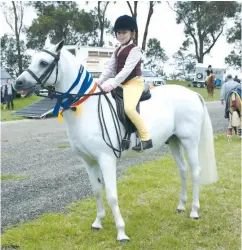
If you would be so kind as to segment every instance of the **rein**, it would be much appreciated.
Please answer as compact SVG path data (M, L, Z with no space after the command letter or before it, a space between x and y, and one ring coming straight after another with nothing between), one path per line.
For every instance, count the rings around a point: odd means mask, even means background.
M100 92L89 94L72 94L68 93L66 96L67 99L69 97L74 98L72 97L77 98L94 96L98 96L98 115L102 133L102 137L108 147L110 147L113 151L114 155L118 158L120 158L123 150L122 149L122 137L120 124L118 116L111 102L109 97L107 96L106 92L103 91L100 85L97 85L100 90ZM109 135L103 112L103 109L101 101L101 96L104 96L105 98L108 103L112 118L115 128L115 130L118 142L118 146L116 149L114 146L111 139L110 135ZM52 90L48 90L48 95L47 97L51 99L58 98L55 94L64 94L64 93ZM38 94L40 95L38 96L42 96L46 97L46 96Z
M60 58L60 52L56 55L46 50L42 50L45 52L53 56L54 60L43 74L39 79L30 69L25 70L36 80L40 87L35 89L35 94L39 96L46 97L52 99L57 99L57 102L53 112L53 116L54 115L59 112L60 107L63 107L63 111L70 108L75 110L75 107L71 107L71 105L76 105L77 107L80 103L85 101L88 97L93 96L99 96L98 101L98 115L102 133L102 137L108 147L112 149L114 154L117 158L121 158L122 148L122 137L120 125L118 116L108 96L103 90L100 85L97 85L100 91L96 93L85 94L85 92L93 81L92 77L90 77L89 72L86 71L86 76L79 91L81 93L73 94L70 93L79 83L84 68L81 64L78 75L75 81L66 93L59 92L54 89L54 85L56 84L58 76L58 62ZM118 142L118 148L115 148L109 135L103 112L101 100L102 94L108 103L114 125L117 138ZM56 78L54 83L52 86L44 87L44 85L49 78L53 71L56 66ZM48 95L46 96L39 93L40 88L44 88L48 90ZM80 98L85 97L82 99Z

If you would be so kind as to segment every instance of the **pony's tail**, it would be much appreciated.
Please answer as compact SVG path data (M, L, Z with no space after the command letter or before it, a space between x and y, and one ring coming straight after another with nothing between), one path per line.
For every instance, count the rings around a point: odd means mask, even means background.
M215 182L219 179L218 178L216 163L214 148L214 145L213 130L211 121L206 105L202 96L198 94L204 108L204 117L201 129L201 132L199 146L199 161L201 169L200 178L200 183L203 184L207 184Z

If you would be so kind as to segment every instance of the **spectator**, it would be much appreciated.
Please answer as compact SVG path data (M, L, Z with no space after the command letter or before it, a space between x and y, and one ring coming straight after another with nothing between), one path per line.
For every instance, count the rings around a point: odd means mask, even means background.
M237 75L236 75L234 79L234 81L238 82L239 84L241 82Z
M1 102L3 105L4 111L6 108L6 99L7 91L6 84L5 84L1 86Z
M228 103L227 98L228 100L229 93L233 90L237 88L241 89L241 85L237 82L234 81L231 74L230 73L227 77L227 82L224 83L221 88L221 104L223 105L225 101L225 118L229 118Z
M221 92L221 102L223 106L224 102L225 100L226 102L229 93L234 89L238 88L242 88L241 87L239 83L234 81L231 74L230 73L227 77L227 82L222 85Z
M10 105L11 103L11 107L12 111L14 109L13 96L13 91L12 82L9 78L7 81L6 87L7 91L7 95L4 96L6 96L7 108L10 109Z

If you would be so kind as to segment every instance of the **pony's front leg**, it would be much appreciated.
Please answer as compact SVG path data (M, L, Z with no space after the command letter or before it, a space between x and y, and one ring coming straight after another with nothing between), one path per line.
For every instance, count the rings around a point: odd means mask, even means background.
M103 200L103 193L101 181L101 174L100 167L97 165L87 165L86 167L89 177L90 182L92 187L93 192L96 199L97 212L97 216L95 221L94 221L92 225L92 229L97 230L102 229L101 221L102 219L105 215L105 210Z
M125 233L125 223L121 214L118 203L117 191L116 174L116 158L114 158L106 154L100 157L99 162L100 168L101 168L105 184L106 190L107 200L111 208L115 221L118 235L117 236L117 241L121 241L120 242L129 240L129 238Z

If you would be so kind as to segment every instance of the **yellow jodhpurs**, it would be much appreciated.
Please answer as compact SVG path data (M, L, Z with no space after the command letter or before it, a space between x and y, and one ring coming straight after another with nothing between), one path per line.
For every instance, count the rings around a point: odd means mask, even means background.
M138 78L133 79L122 85L123 89L124 109L126 114L135 126L137 129L140 137L142 141L146 141L150 139L151 139L146 126L140 114L136 111L136 107L139 100L144 90L144 83L142 78L140 77L136 77Z

